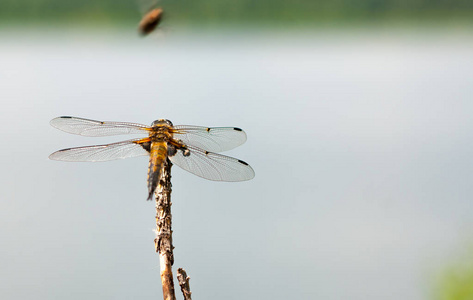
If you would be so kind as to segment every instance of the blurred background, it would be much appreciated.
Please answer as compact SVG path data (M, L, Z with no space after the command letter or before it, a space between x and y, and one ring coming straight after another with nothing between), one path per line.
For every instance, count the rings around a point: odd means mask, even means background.
M286 1L282 0L270 0L253 1L249 0L231 1L207 0L198 1L190 0L104 0L96 1L92 0L74 1L46 0L3 0L0 6L0 16L3 22L9 22L13 21L18 23L43 22L49 24L53 22L99 22L117 24L125 22L135 23L138 16L136 8L144 9L156 4L163 6L173 19L171 22L182 24L191 23L202 23L226 25L232 22L242 26L247 22L263 24L277 24L285 26L305 25L309 26L324 23L344 25L348 22L357 21L364 23L396 23L403 22L412 23L431 22L435 23L444 22L471 22L473 2L463 0L419 0L415 1L401 0L362 0L358 1L340 0L336 1L316 0L311 1L303 0Z
M160 29L144 38L137 34L137 24L152 2L99 0L68 1L50 0L0 1L0 76L1 122L0 297L6 299L161 299L158 256L154 251L155 207L146 200L147 157L100 163L67 163L48 160L48 155L58 149L124 140L132 137L88 138L66 134L49 126L50 119L64 114L93 119L147 123L164 117L176 124L242 127L248 134L248 142L227 154L249 162L257 174L250 182L222 183L207 181L173 167L173 222L176 269L183 266L190 276L193 296L198 299L473 299L473 208L472 202L473 132L473 1L438 1L264 1L170 0L159 2L166 14Z

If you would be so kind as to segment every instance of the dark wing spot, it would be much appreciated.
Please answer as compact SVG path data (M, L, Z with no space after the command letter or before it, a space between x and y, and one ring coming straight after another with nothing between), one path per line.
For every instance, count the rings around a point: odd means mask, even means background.
M238 160L238 162L239 162L247 166L248 166L248 163L245 162L241 160Z
M234 127L234 130L238 131L242 131L242 129L240 128Z
M205 154L208 155L209 153L209 151L205 151Z
M143 142L145 143L136 143L138 144L144 148L147 152L150 152L150 144L152 143L148 142Z
M59 118L64 118L69 119L73 117L69 116L62 116Z
M104 124L104 122L100 122L100 124Z
M170 157L174 156L177 152L177 150L175 146L168 143L168 156Z
M209 132L211 129L212 128L207 128L207 132Z

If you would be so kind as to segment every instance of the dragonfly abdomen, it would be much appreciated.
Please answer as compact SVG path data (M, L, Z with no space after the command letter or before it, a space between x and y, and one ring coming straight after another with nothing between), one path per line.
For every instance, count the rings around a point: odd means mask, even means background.
M167 158L167 142L152 142L150 148L150 159L148 173L148 199L150 201L159 182L160 174L162 167L164 163Z

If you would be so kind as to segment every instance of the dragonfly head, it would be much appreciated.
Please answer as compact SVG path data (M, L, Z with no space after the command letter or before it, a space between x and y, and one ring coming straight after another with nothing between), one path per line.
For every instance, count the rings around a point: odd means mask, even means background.
M163 125L173 126L172 122L170 120L164 119L158 119L160 120L156 120L152 122L151 126L153 127Z

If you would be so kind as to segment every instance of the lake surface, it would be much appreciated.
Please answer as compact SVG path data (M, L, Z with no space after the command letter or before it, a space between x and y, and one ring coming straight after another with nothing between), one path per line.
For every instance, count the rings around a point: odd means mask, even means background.
M102 163L62 163L47 160L48 155L57 149L116 141L122 138L88 138L66 134L49 126L49 119L62 115L150 124L154 119L167 118L178 124L242 127L248 134L248 142L227 154L251 163L257 175L253 181L229 184L206 181L174 166L173 171L173 223L176 267L187 269L194 298L207 299L430 299L436 275L472 241L473 210L473 157L473 36L463 32L371 30L367 31L285 32L245 31L193 32L168 31L143 40L133 32L60 30L0 31L0 82L2 151L0 219L0 266L2 299L139 299L161 297L158 258L153 249L155 207L146 200L147 158L138 158Z

